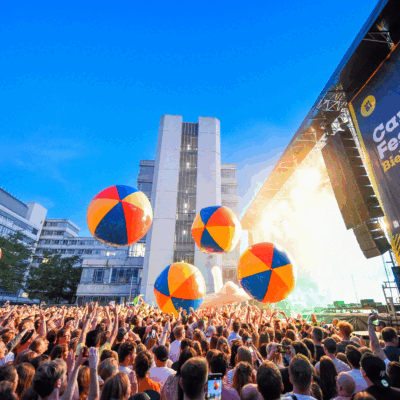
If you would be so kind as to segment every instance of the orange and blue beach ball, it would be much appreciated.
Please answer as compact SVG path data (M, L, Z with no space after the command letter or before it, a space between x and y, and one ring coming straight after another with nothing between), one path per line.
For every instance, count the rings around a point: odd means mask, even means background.
M191 306L195 310L200 307L206 294L206 287L204 278L199 269L189 263L179 262L174 262L164 269L157 279L154 286L154 292L156 301L161 311L177 315L180 307L188 312Z
M151 226L153 218L152 208L149 200L145 194L137 189L129 186L121 185L116 185L107 188L96 195L89 204L87 212L87 221L89 229L93 236L101 242L113 246L128 246L136 242L140 239L147 233Z
M201 251L205 253L218 254L229 253L235 248L239 241L242 229L240 222L232 210L225 206L210 206L202 209L197 215L192 225L191 231L194 240Z
M261 302L266 303L276 303L285 299L293 290L295 286L295 269L294 264L289 254L281 247L273 243L266 242L256 244L250 247L241 255L238 265L238 278L243 288L248 295Z

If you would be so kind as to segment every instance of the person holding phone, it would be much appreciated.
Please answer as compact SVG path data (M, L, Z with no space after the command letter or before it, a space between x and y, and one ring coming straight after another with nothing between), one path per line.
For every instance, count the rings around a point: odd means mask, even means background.
M228 364L229 364L227 355L223 353L218 351L212 358L210 362L210 369L212 374L219 374L221 377L221 385L222 390L221 391L222 399L227 400L240 400L239 395L237 391L232 387L225 384L223 380L228 370Z

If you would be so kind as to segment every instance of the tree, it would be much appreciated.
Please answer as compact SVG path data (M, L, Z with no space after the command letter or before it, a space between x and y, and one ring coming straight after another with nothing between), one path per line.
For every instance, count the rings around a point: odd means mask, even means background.
M5 236L0 236L0 247L2 250L2 257L0 261L0 288L7 292L17 293L23 286L26 273L29 269L30 259L32 255L32 247L30 243L27 239L21 232L19 232Z
M75 296L82 272L81 259L79 256L67 257L63 258L58 254L45 253L42 263L36 268L31 268L29 277L27 280L26 289L29 293L31 298L37 298L41 300L58 303L62 300L71 303Z

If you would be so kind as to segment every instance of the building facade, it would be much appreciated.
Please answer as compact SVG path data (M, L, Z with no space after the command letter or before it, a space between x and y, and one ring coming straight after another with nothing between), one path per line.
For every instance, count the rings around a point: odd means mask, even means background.
M0 189L0 235L5 236L19 232L23 234L23 241L33 247L33 251L35 251L38 239L39 239L47 213L47 211L44 207L37 203L32 202L24 203L3 189ZM29 301L23 297L23 287L16 293L6 292L0 288L0 301L23 302Z
M199 117L197 124L182 122L182 115L164 115L160 121L151 198L154 216L153 223L147 235L141 290L147 303L154 302L154 285L155 281L164 268L173 262L181 261L193 264L202 272L206 282L207 292L212 292L214 287L211 269L214 265L222 266L224 278L235 280L239 248L227 255L211 255L201 252L197 247L191 235L191 227L196 215L202 208L215 205L227 205L238 215L236 164L221 164L220 133L220 123L218 119L210 117Z

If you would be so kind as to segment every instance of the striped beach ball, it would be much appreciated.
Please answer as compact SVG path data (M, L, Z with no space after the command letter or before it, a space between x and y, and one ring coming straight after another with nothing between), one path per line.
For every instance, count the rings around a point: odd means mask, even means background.
M266 242L256 244L250 247L241 255L238 265L238 278L244 290L254 299L264 303L276 303L285 299L293 290L295 286L295 268L290 256L282 247L272 243Z
M204 277L198 268L190 264L182 262L174 262L164 269L155 282L154 291L156 301L159 307L163 312L176 314L177 316L179 308L185 309L188 313L191 306L195 310L201 305L206 293L206 287Z
M112 246L128 246L136 242L144 236L150 228L153 218L152 208L149 200L145 194L137 189L129 186L121 185L116 185L105 189L96 195L89 204L87 212L87 221L89 229L93 236L99 241Z

